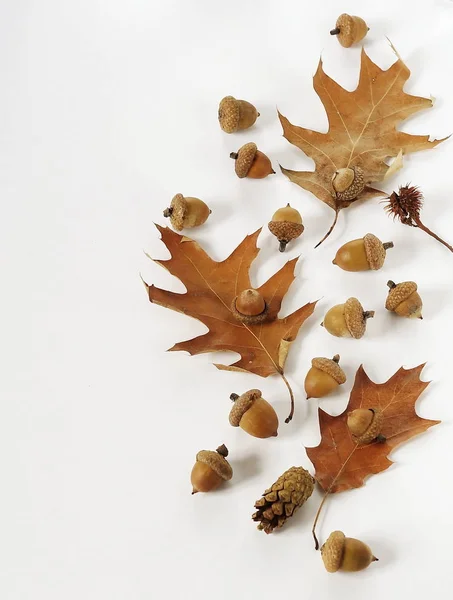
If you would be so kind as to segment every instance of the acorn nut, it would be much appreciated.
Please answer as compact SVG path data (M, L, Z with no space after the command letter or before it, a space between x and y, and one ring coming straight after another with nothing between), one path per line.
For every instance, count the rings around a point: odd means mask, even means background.
M242 146L237 153L234 152L230 154L230 158L235 159L235 172L239 178L244 178L246 177L256 179L264 178L271 174L275 174L270 160L265 154L258 150L256 144L251 142Z
M417 283L410 281L404 282L397 284L390 280L387 284L389 288L389 292L387 298L385 306L387 310L394 312L399 316L409 318L414 318L423 319L421 310L423 306L422 300L417 291Z
M365 334L366 328L366 322L368 318L374 317L374 311L364 311L362 306L358 299L351 297L343 304L335 305L327 312L321 325L331 334L337 337L351 337L355 339L360 339Z
M356 443L360 445L364 445L373 441L384 442L386 438L380 434L383 421L383 414L379 409L373 408L369 409L365 408L359 408L350 412L347 417L347 425Z
M208 492L214 490L219 487L222 482L230 480L233 476L233 472L229 462L225 459L228 455L228 450L225 445L221 445L216 451L201 450L196 456L196 462L191 473L191 481L193 488L192 494L199 492Z
M227 96L220 101L218 112L218 117L220 126L223 131L227 133L232 133L246 129L252 126L260 115L260 114L252 104L243 100L238 100L231 96Z
M164 210L163 216L170 219L171 225L176 231L180 231L185 228L190 228L201 225L205 223L211 212L208 206L200 199L192 197L185 197L181 194L176 194L171 201L170 207Z
M286 206L281 208L276 211L268 225L270 232L278 239L280 252L284 252L288 243L302 234L304 230L301 214L288 203Z
M339 41L342 46L348 48L354 44L361 41L366 35L369 30L369 28L364 20L357 16L352 16L345 13L339 16L336 22L336 25L334 29L330 31L330 35L336 35Z
M370 270L380 270L384 264L386 256L386 250L394 247L393 242L382 243L377 237L368 232L363 238L350 241L339 248L333 261L333 264L346 271L354 272Z
M373 555L370 548L364 543L354 538L345 537L344 533L340 531L333 531L327 540L321 548L321 554L326 570L331 573L339 571L352 572L360 571L367 568L372 562L380 560Z
M261 323L268 320L268 313L266 304L264 299L259 291L251 288L242 291L233 301L231 309L235 317L242 322L249 325L253 325Z
M278 435L278 417L273 407L262 397L260 389L253 389L246 392L240 396L236 394L231 394L230 399L233 400L234 404L230 412L229 419L230 424L235 427L240 427L245 431L254 437L263 438L274 437Z
M320 398L325 396L342 384L346 383L346 376L339 364L340 356L337 354L331 359L319 357L312 359L312 366L306 376L304 385L307 396L307 399L312 398Z
M364 171L359 167L356 166L351 168L341 168L335 172L332 178L332 185L335 191L337 200L344 206L347 206L358 197L365 187Z

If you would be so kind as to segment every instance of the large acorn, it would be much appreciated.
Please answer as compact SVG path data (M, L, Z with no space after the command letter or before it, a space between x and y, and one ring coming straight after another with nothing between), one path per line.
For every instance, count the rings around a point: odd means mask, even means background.
M354 272L370 270L380 270L384 264L386 256L386 250L393 247L393 242L382 243L375 235L368 233L362 238L350 241L339 248L332 263L347 271Z
M233 301L231 309L235 318L244 323L250 325L254 325L262 323L268 319L268 314L266 302L261 294L258 290L250 288L242 291Z
M374 441L384 442L385 438L381 433L381 429L383 421L383 415L380 409L374 408L357 408L349 413L347 417L347 425L355 441L360 445L368 444Z
M351 337L357 339L361 338L365 334L367 319L374 317L374 311L365 311L357 298L351 297L343 304L336 305L327 312L321 325L331 334L337 337Z
M354 538L347 538L342 531L333 531L321 549L321 554L326 570L331 573L339 571L353 572L360 571L367 568L372 562L380 560L373 555L370 548L364 543Z
M423 303L421 298L417 291L417 285L414 281L409 281L396 284L392 281L388 281L389 292L387 298L385 306L387 310L394 312L399 316L410 318L414 318L423 319L422 312Z
M366 184L363 170L359 167L341 168L334 173L332 180L332 185L336 193L337 201L343 205L346 206L357 198L364 189Z
M208 206L200 199L192 197L185 197L181 194L176 194L173 198L170 205L163 213L164 217L169 218L172 226L175 230L180 231L185 228L190 228L201 225L205 223L211 212Z
M259 151L255 143L251 142L242 146L237 152L232 152L229 157L235 160L235 172L239 178L248 178L259 179L264 178L271 174L275 174L270 159L263 153Z
M342 384L346 383L346 376L339 364L340 357L337 353L332 359L321 357L313 358L311 367L306 376L304 385L307 396L307 399L312 398L320 398L325 396Z
M196 454L196 462L192 470L191 477L191 481L193 488L192 494L199 492L208 492L218 488L220 484L231 479L233 475L232 469L229 463L226 459L228 455L228 450L225 445L222 445L215 451L202 450Z
M219 123L223 131L227 133L232 133L246 129L252 126L260 115L260 114L252 104L243 100L238 100L231 96L227 96L221 100L219 107L218 114Z
M240 427L245 431L254 437L263 438L274 437L278 435L278 417L273 407L263 398L260 390L253 389L246 392L240 396L236 394L231 394L230 399L233 400L234 404L230 412L229 419L230 424L235 427Z
M285 207L279 208L274 214L271 221L268 223L268 227L271 233L278 239L280 252L284 252L288 243L302 234L304 230L301 214L288 203Z
M350 14L343 13L338 18L334 29L330 31L330 35L335 35L342 46L348 48L354 44L360 42L366 35L369 29L365 21L361 17L348 15Z

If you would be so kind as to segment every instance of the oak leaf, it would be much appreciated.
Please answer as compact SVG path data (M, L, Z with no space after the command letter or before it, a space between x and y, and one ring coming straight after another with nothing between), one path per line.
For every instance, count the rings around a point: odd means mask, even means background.
M334 417L319 409L319 417L321 433L321 443L316 447L305 449L315 468L315 478L323 489L329 493L335 493L362 486L367 477L385 470L393 464L388 455L399 445L440 422L421 418L416 413L415 404L419 396L430 383L419 380L423 365L407 370L401 367L386 383L378 384L371 381L362 366L358 369L348 405L346 409L341 415ZM382 411L383 419L380 433L386 438L384 442L376 442L360 446L353 439L347 425L347 414L357 408L378 408Z
M429 140L429 136L407 134L396 129L399 123L422 109L433 107L432 99L409 95L402 90L410 75L410 71L400 58L388 70L383 70L371 61L366 52L362 49L360 74L357 88L351 92L344 89L324 72L321 59L313 81L314 88L326 110L329 126L327 133L322 133L291 124L287 118L279 114L285 138L300 149L315 162L315 171L300 172L282 168L282 172L293 182L312 193L335 211L335 221L325 237L329 235L335 226L339 211L352 201L341 201L332 184L333 177L339 169L358 167L363 171L366 186L356 199L363 199L386 194L368 186L373 182L379 182L402 166L402 156L408 153L435 147L444 140ZM396 156L394 163L389 166L385 160Z
M240 292L252 287L249 272L251 264L259 252L256 242L261 229L246 237L225 261L218 262L212 259L197 242L170 229L157 226L171 255L170 260L154 260L183 282L187 290L185 294L175 293L146 284L150 301L183 313L204 323L210 329L207 333L174 345L170 351L184 350L192 355L215 351L232 351L240 354L240 359L232 365L215 364L217 368L225 370L246 371L265 377L275 373L282 377L290 392L292 406L289 421L292 417L293 407L292 391L284 375L284 366L290 345L295 339L302 324L313 313L316 303L308 303L285 318L277 318L284 297L294 278L294 269L298 258L289 261L263 285L257 288L266 302L269 320L254 326L237 320L232 310L233 302Z

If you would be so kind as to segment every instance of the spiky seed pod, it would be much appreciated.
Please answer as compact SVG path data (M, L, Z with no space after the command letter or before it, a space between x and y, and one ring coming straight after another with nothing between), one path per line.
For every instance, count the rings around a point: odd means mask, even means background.
M238 100L231 96L227 96L221 100L219 105L218 116L220 126L223 131L227 133L232 133L249 128L253 125L260 114L252 104L243 100Z
M200 199L192 197L185 197L181 194L176 194L172 200L169 208L165 209L163 213L164 217L169 218L172 226L175 230L180 231L185 228L191 228L205 223L211 212L208 206Z
M239 396L236 394L231 394L230 398L233 400L234 404L230 412L229 419L231 425L235 427L240 427L249 434L255 437L264 439L265 438L278 436L278 418L276 413L272 406L263 398L260 390L256 389L252 389Z
M302 234L304 230L301 214L288 203L286 206L277 210L272 217L272 219L268 224L269 231L279 240L279 251L284 252L288 243Z
M338 17L335 28L330 33L337 36L338 40L342 46L347 48L360 41L364 38L369 30L369 28L364 20L357 16L352 16L345 13Z
M307 399L312 398L320 398L325 396L342 384L346 383L346 376L339 364L340 356L336 355L331 359L320 357L312 359L312 366L306 376L304 385L307 396Z
M249 325L255 325L267 321L269 318L266 302L259 291L254 289L248 289L242 291L233 301L231 308L232 312L236 319Z
M389 288L389 292L387 298L385 306L387 310L391 311L402 317L423 319L422 314L423 303L421 298L417 291L417 284L412 281L404 282L397 284L390 280L387 284Z
M207 492L216 489L222 482L230 480L234 474L230 464L226 459L228 455L228 450L225 445L221 445L216 451L203 450L197 453L196 458L196 462L192 470L191 477L191 481L193 488L192 494L199 492Z
M326 314L323 322L321 325L325 327L328 332L337 337L351 337L355 339L360 339L364 334L366 330L366 323L367 319L374 317L374 311L365 311L358 299L351 297L343 304L336 305L329 310Z
M382 442L386 440L381 434L381 429L383 421L383 415L380 409L375 408L369 409L363 408L359 408L349 412L347 419L347 425L354 439L358 444L363 445L367 444L375 440Z
M336 171L333 176L332 180L332 184L335 191L337 200L344 205L346 205L356 199L365 188L365 179L363 170L360 167L356 166L351 168L343 168Z
M321 549L321 554L326 570L331 573L339 571L354 572L365 569L374 561L379 561L373 554L370 548L364 543L354 538L347 538L342 531L333 531Z
M372 234L368 233L363 238L350 241L339 248L332 263L347 271L354 272L370 270L380 270L384 264L386 256L386 250L393 247L393 242L382 243L377 237Z
M315 480L303 467L292 467L281 475L275 483L263 493L263 497L256 502L254 507L258 509L252 516L252 519L259 523L258 528L268 534L272 532L275 528L279 528L283 526L288 518L292 516L306 501L312 494Z
M246 177L256 179L264 178L271 174L276 174L269 159L265 154L259 151L255 143L251 142L242 146L237 153L231 153L229 157L235 160L235 172L239 178L244 178Z

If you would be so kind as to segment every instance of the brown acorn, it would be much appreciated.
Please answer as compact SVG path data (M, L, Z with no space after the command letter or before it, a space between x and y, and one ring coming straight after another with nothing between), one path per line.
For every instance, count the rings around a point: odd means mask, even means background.
M304 385L307 396L307 399L312 398L320 398L325 396L342 384L346 383L346 376L339 364L340 356L337 354L331 359L319 357L312 359L312 366L306 376Z
M337 337L351 337L357 339L362 338L366 330L366 322L368 318L374 317L374 311L364 311L362 305L357 299L352 297L343 304L336 305L329 310L326 314L324 320L321 324L328 332Z
M252 104L243 100L238 100L231 96L227 96L220 101L218 112L218 118L222 130L227 133L232 133L246 129L252 126L260 115L260 114Z
M365 408L359 408L350 412L347 417L347 425L354 439L359 445L364 445L376 440L380 442L385 442L385 437L380 434L383 421L383 415L380 409L374 408L369 409Z
M201 225L205 223L211 212L208 206L200 199L192 197L185 197L181 194L176 194L171 201L170 207L164 210L163 216L170 219L171 225L175 230L180 231L185 228L190 228Z
M354 272L370 270L377 270L381 269L385 261L386 255L386 250L394 247L393 242L382 243L377 237L372 234L368 233L363 238L350 241L339 248L332 263L347 271Z
M397 284L390 280L387 284L389 288L389 292L387 298L385 306L387 310L391 311L402 317L423 319L421 310L423 306L422 300L417 291L417 283L410 281Z
M271 233L278 239L280 252L284 252L288 243L292 240L298 237L303 233L304 229L302 222L302 218L299 212L288 204L286 206L277 210L272 217L272 220L268 223L268 227Z
M336 35L339 41L342 46L348 48L354 44L361 41L366 35L369 30L369 28L366 23L362 18L344 13L338 17L335 28L329 32L332 35Z
M326 570L331 573L339 571L352 572L360 571L367 568L372 562L380 560L373 555L370 548L364 543L354 538L345 537L344 533L340 531L333 531L321 549L321 554Z
M250 325L258 324L268 320L268 314L266 302L259 291L254 289L246 289L241 292L233 301L231 309L235 317L240 321Z
M260 389L251 389L240 396L237 394L231 394L230 399L233 400L234 404L230 412L229 419L230 424L235 427L240 427L245 431L251 435L258 438L263 438L274 437L278 435L278 418L274 408L262 397Z
M230 480L234 474L229 463L226 459L228 455L228 450L225 445L221 445L216 451L201 450L196 456L196 462L192 470L191 477L191 481L193 488L192 494L199 492L206 492L214 490L219 487L222 482Z
M356 166L351 168L341 168L334 173L332 180L332 185L335 191L337 200L344 206L346 206L357 198L364 189L366 184L363 170L360 167Z
M239 178L244 178L246 177L256 179L264 178L271 174L275 174L270 160L265 154L258 150L256 144L251 142L242 146L237 153L234 152L230 154L230 158L235 159L235 172Z

